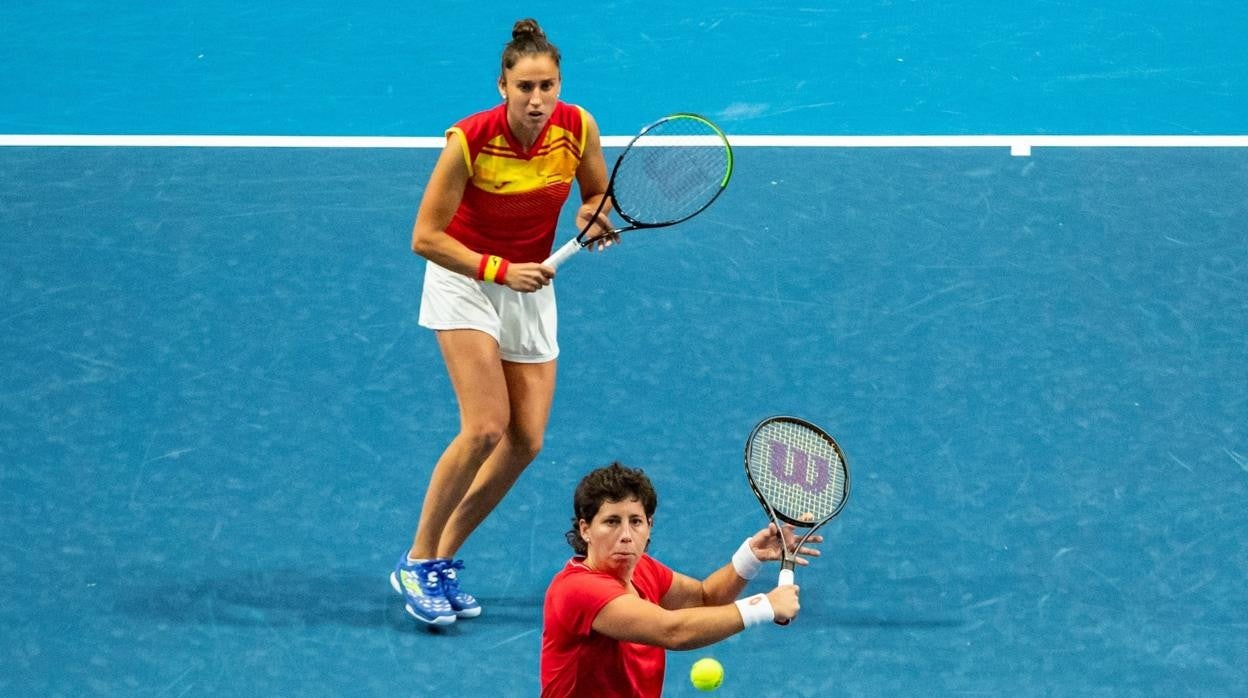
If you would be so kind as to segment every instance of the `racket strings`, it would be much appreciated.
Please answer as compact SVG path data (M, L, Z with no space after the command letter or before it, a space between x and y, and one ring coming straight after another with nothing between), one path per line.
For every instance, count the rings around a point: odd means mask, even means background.
M765 499L777 513L792 521L813 524L823 521L839 510L847 496L847 469L838 450L819 435L797 424L777 422L765 426L754 438L750 445L748 464L751 478Z
M699 119L688 117L673 117L653 127L634 141L617 170L613 186L616 209L623 215L638 223L657 224L676 222L692 216L713 201L723 187L731 169L731 153L727 143L715 129Z

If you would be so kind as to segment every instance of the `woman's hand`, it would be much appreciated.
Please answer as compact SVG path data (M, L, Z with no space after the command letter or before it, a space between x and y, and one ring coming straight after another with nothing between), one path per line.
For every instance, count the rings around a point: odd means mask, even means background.
M800 610L799 587L795 585L783 585L775 588L766 595L773 609L774 621L779 624L786 624L797 616Z
M550 283L554 275L554 270L539 263L511 263L508 267L504 283L507 287L520 292L534 292L539 290Z
M619 242L619 236L610 234L613 226L606 212L600 211L597 204L588 203L579 207L577 215L577 230L586 230L586 239L593 241L587 248L601 250Z
M782 560L782 551L787 550L798 554L794 561L799 565L808 565L809 561L801 556L816 557L821 555L821 551L811 546L823 542L823 536L817 534L811 536L800 549L795 549L797 542L797 537L794 532L795 528L792 524L785 524L782 529L778 529L773 522L750 538L749 543L751 550L759 560L766 561Z

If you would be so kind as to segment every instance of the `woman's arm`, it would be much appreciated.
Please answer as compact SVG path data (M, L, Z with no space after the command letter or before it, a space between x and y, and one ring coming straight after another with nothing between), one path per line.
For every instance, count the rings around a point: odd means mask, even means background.
M460 134L452 134L438 159L425 190L418 212L412 234L412 248L414 252L443 267L475 279L482 260L482 254L472 250L450 236L446 231L460 204L471 174L465 158ZM517 291L533 292L548 284L553 275L548 269L537 263L510 263L504 278L505 285Z
M781 560L783 547L792 549L796 543L793 526L787 525L779 530L772 524L747 539L737 554L752 558L754 570L744 578L736 562L731 562L718 569L702 581L677 573L673 577L672 584L659 603L665 608L674 609L725 604L737 598L757 571L760 562ZM822 542L823 537L815 534L799 552L794 562L799 565L809 565L808 561L803 556L817 557L821 551L809 545Z
M428 182L422 198L412 233L412 248L414 252L445 268L475 278L481 255L469 249L445 232L458 208L470 176L468 166L464 159L460 135L451 135L441 153Z
M665 608L675 609L722 605L733 602L746 587L748 581L738 574L731 562L715 571L704 580L700 580L675 572L671 586L659 603Z
M700 648L722 640L747 628L747 612L736 603L669 610L631 594L624 594L610 601L599 612L591 625L595 631L617 640L646 644L674 650L686 650ZM799 610L797 586L789 585L776 588L764 596L769 607L761 620L756 614L749 618L749 625L774 619L787 620L793 618ZM762 600L751 597L738 603L762 608Z
M578 231L583 230L590 221L606 194L608 183L607 170L602 148L600 133L597 123L588 112L584 112L585 116L586 135L584 151L577 172L577 180L582 202L576 217ZM597 228L590 231L589 238L607 232L612 228L608 215L611 209L611 202L607 201L595 220Z

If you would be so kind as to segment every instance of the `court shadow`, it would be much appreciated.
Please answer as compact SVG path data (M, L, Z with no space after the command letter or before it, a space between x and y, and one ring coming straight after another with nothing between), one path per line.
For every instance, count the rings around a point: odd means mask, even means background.
M484 610L481 616L475 620L473 624L490 625L514 625L520 627L535 627L540 628L543 621L542 613L543 605L543 598L539 596L533 597L482 597L478 599Z
M885 629L890 628L921 629L942 629L955 628L965 624L964 619L948 617L905 617L901 615L890 617L883 614L860 614L856 615L837 613L833 613L826 623L835 626Z
M310 574L305 570L290 568L258 572L246 572L232 576L130 588L122 593L117 609L129 615L177 623L211 623L241 626L300 626L333 624L360 627L393 627L397 629L410 629L412 625L384 575L363 575L347 571Z
M454 634L460 631L456 626L443 627L422 626L407 615L399 598L390 587L386 575L366 575L345 571L311 574L304 570L288 568L261 572L248 572L226 577L131 588L122 593L116 608L127 615L172 623L194 624L206 622L244 627L276 627L338 625L366 628L389 627L401 631L424 630L437 634ZM492 597L479 599L486 611L473 625L541 625L541 597Z

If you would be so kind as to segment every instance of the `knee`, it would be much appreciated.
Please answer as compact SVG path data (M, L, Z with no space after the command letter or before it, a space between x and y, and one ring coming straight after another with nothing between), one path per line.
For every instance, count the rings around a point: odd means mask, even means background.
M502 439L504 434L504 428L500 425L488 423L484 423L463 428L461 435L470 449L483 456L492 452Z
M514 433L510 435L511 446L516 459L527 463L532 461L540 452L543 446L543 434Z

